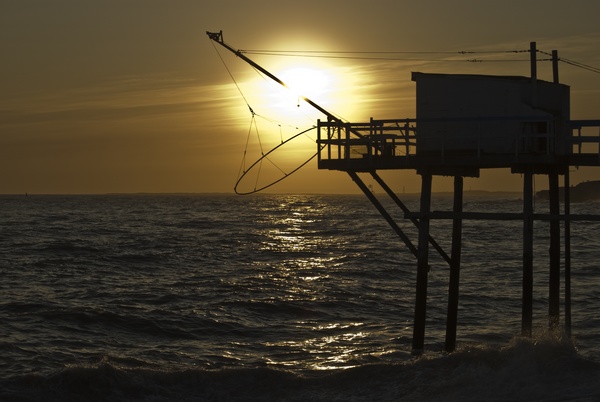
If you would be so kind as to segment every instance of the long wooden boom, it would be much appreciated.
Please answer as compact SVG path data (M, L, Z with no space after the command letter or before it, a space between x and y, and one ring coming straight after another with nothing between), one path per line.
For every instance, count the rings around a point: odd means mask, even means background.
M206 32L209 38L227 49L258 70L279 84L287 88L288 87L283 81L267 70L243 54L242 50L236 50L226 43L224 42L222 31L218 32L207 32ZM316 103L305 96L301 96L301 99L325 115L326 115L329 121L341 121L340 119Z

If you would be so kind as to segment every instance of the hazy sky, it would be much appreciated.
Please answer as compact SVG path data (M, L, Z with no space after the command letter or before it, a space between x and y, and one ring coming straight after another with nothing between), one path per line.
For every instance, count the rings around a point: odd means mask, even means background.
M384 118L415 117L415 99L411 71L430 72L529 75L528 54L493 56L482 54L463 56L443 52L513 50L527 49L533 40L542 51L556 50L563 57L600 68L600 2L596 0L387 0L221 1L197 0L5 0L0 3L0 82L0 193L211 192L231 192L242 167L251 165L260 140L264 151L323 117L264 79L242 61L218 46L218 54L205 32L223 30L225 41L235 48L250 50L283 50L431 52L394 55L419 60L387 61L348 58L249 56L274 73L294 80L294 70L312 73L301 85L312 100L350 121ZM600 119L600 74L560 63L560 80L571 87L572 119ZM345 172L317 171L315 159L298 172L271 189L277 192L358 192ZM481 178L466 180L466 188L492 190L520 190L521 177L501 171L484 171ZM304 135L280 150L290 166L305 161L317 147ZM419 191L419 177L411 172L394 172L386 176L397 190ZM574 171L571 182L600 177L600 171ZM539 63L539 78L552 80L550 63ZM448 180L434 178L434 190L449 190ZM260 117L253 127L246 101ZM240 89L235 85L220 57L224 60ZM487 60L481 63L467 62L467 57Z

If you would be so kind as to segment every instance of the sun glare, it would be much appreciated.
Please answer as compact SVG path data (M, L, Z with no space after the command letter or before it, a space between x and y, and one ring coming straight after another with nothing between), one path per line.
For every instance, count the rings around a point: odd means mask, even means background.
M336 100L334 96L337 89L338 79L335 74L333 68L320 64L302 65L286 63L282 65L275 66L267 69L287 86L284 87L267 77L264 77L254 80L252 92L254 101L257 106L255 111L278 121L283 124L289 124L297 126L308 126L316 124L316 119L324 119L323 115L302 99L307 98L327 110L336 113L335 108Z
M296 97L306 97L310 98L322 96L331 89L330 85L332 80L325 71L306 67L292 67L281 72L280 77Z
M245 98L253 113L253 123L249 130L240 171L236 185L236 193L250 193L255 190L275 183L291 174L311 160L317 150L316 140L317 132L315 128L318 119L325 119L326 115L302 99L307 98L326 110L335 109L335 100L332 96L336 79L333 68L323 67L319 64L307 65L295 65L286 64L273 66L267 70L284 83L285 87L266 76L261 76L247 82Z
M252 123L248 132L236 189L240 193L250 193L255 190L276 183L311 161L317 151L317 120L328 119L323 109L332 114L346 120L357 103L348 95L356 86L356 82L347 66L338 66L319 60L299 60L295 59L276 63L261 63L267 71L283 82L284 86L260 72L242 85L244 97L252 113ZM237 111L243 113L248 111L241 108ZM305 98L311 99L306 103Z

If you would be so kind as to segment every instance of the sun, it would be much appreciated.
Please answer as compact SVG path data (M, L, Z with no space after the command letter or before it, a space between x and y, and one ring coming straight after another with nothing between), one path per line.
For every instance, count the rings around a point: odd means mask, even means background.
M284 70L280 73L280 78L292 92L294 96L299 97L317 98L324 95L331 90L332 77L328 75L325 70L308 67L292 67Z
M245 100L250 109L252 116L235 191L239 193L250 193L278 182L306 164L312 161L318 149L316 125L318 120L323 120L332 115L345 120L343 113L351 110L348 106L354 104L348 90L354 88L354 80L346 73L350 70L322 61L295 61L270 64L265 67L269 75L260 73L244 82L242 86ZM243 113L249 110L240 107L239 112Z
M284 63L268 68L270 72L286 85L283 86L267 77L262 77L253 81L253 86L250 92L250 99L253 103L253 108L257 114L261 114L284 124L305 126L316 124L316 120L325 118L325 116L303 100L307 98L327 110L331 107L335 108L335 100L332 95L336 90L337 78L333 69L319 63L293 64Z

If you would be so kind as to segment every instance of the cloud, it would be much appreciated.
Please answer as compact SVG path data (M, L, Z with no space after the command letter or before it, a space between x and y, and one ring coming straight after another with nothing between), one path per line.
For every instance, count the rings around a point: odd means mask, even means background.
M228 110L236 98L230 85L202 85L198 80L175 80L158 77L146 77L142 78L126 78L103 83L99 85L86 87L49 94L40 94L10 101L0 108L0 117L1 125L8 126L68 122L92 122L97 123L114 121L149 119L155 119L162 116L201 115L208 112L214 118L219 119L219 111Z

